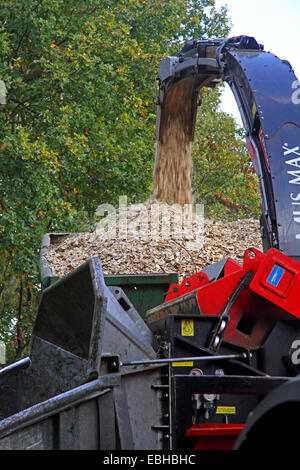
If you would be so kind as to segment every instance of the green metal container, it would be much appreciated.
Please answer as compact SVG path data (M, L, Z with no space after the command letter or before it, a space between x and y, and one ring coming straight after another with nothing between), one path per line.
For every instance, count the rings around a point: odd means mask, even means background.
M119 286L134 306L144 320L147 310L148 310L163 303L166 295L171 284L178 283L178 273L129 274L124 273L117 275L104 275L106 286ZM42 238L40 264L41 284L43 290L51 285L60 278L57 276L53 276L51 269L45 257L51 245L61 241L65 238L70 236L74 236L77 234L61 233L48 233Z

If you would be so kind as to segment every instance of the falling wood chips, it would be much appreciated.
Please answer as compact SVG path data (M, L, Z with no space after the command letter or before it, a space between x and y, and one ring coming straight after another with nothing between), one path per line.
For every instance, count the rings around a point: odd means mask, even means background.
M191 133L192 99L194 92L194 80L187 78L172 86L168 91L164 99L163 111L161 119L160 134L160 139L156 141L156 147L153 174L154 198L160 201L170 204L178 203L182 205L192 203L191 180L192 157L191 156Z
M171 235L165 230L156 238L147 224L142 227L141 221L147 220L146 216L152 208L160 205L147 202L140 205L128 206L127 223L128 231L126 240L120 233L117 215L115 226L111 221L106 229L106 238L99 228L92 232L76 234L63 239L59 242L50 246L45 257L53 276L63 276L74 269L93 256L100 257L104 275L132 274L178 273L179 280L194 273L211 264L225 258L230 257L242 263L244 251L251 246L262 251L259 224L258 220L252 219L223 222L200 218L194 214L188 235L184 233L174 234L171 230ZM176 211L173 206L167 206L172 217ZM199 236L199 228L202 222L203 236ZM131 223L135 221L134 230L130 232ZM195 234L194 239L189 236ZM112 230L117 227L116 233Z

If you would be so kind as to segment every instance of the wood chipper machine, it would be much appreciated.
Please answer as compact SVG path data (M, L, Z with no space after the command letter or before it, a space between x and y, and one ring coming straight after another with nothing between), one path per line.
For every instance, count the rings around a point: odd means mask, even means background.
M185 113L190 117L185 126L193 141L199 91L203 86L214 87L221 81L228 83L237 101L246 133L246 140L260 184L263 210L260 221L264 252L250 247L245 251L242 265L229 257L220 261L181 281L170 283L163 301L148 308L144 318L117 280L106 283L99 257L94 257L43 290L34 328L28 357L0 371L0 449L34 449L166 450L170 451L244 449L269 445L263 438L265 432L283 447L295 442L291 437L291 425L297 420L300 400L300 263L300 111L294 93L298 82L290 64L267 51L252 37L240 36L227 39L189 41L177 56L164 58L160 63L157 84L157 141L163 139L166 124L170 118L168 103L176 98L176 90L186 88Z

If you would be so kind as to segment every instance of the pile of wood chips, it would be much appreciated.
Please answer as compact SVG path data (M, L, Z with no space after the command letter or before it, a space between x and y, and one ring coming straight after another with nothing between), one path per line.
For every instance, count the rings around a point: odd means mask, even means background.
M178 273L179 281L186 277L219 260L230 257L242 264L244 251L251 246L262 251L259 223L256 219L239 220L232 222L220 222L200 217L194 214L187 231L173 231L176 224L176 215L183 213L174 206L162 205L151 201L144 204L128 206L126 216L126 236L124 236L124 218L120 224L121 214L117 213L113 218L101 222L93 232L76 234L65 238L60 242L50 245L45 257L53 276L63 276L74 269L93 256L99 256L105 275L132 274ZM160 215L158 229L155 233L150 223L153 219L154 208ZM163 220L169 220L174 221L174 225L162 224Z

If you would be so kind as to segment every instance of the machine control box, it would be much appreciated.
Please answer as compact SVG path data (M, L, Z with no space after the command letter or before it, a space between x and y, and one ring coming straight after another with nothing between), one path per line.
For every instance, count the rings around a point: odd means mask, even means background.
M299 300L300 296L300 263L292 259L275 249L271 248L268 252L254 276L250 284L250 289L296 317L300 319L300 304Z

